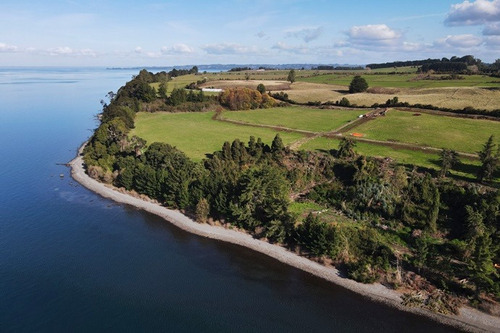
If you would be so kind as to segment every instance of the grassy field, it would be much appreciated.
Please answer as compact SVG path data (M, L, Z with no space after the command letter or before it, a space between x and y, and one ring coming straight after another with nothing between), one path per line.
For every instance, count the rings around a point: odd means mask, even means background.
M422 146L428 146L438 148L447 148L462 152L474 153L480 150L482 146L489 136L493 134L497 139L500 139L500 122L484 120L469 119L423 114L419 116L415 116L410 112L390 110L385 117L379 117L374 120L364 123L354 129L353 131L364 134L364 138L385 141L405 142Z
M407 102L411 104L431 104L438 107L443 107L455 109L463 109L464 107L471 106L478 109L493 110L500 109L500 90L475 87L409 88L370 88L368 92L352 94L348 94L346 86L316 83L296 82L290 86L290 90L285 90L291 100L301 103L306 103L310 101L316 101L325 102L330 101L335 102L345 97L352 103L361 106L370 106L376 103L382 104L396 96L398 97L400 102Z
M252 124L278 126L317 132L324 132L331 131L357 118L362 112L358 110L335 110L319 109L303 107L282 107L278 108L263 109L244 111L227 111L222 114L222 118L239 121Z
M466 75L460 76L464 79L448 80L441 80L437 79L431 80L423 80L418 74L414 73L392 75L390 74L377 74L365 73L361 75L366 80L370 87L383 87L406 88L430 88L453 87L500 87L500 79L491 77L484 75ZM348 86L355 74L350 73L335 73L331 74L314 75L309 77L299 77L298 80L303 82L328 84L337 85ZM432 75L433 78L439 78L444 75Z
M145 113L141 112L137 114L135 122L136 128L132 131L130 135L137 135L147 140L148 144L155 142L165 142L177 147L194 160L199 161L203 159L207 153L212 153L220 149L225 141L232 141L237 138L244 142L248 142L249 137L253 135L256 139L260 137L265 143L271 144L274 137L278 132L271 129L236 125L212 120L213 112L201 113ZM295 133L279 132L284 143L288 144L301 138L302 135Z
M374 74L373 72L359 71L368 81L370 88L368 92L355 94L347 94L347 88L355 73L351 71L324 71L296 70L296 76L298 81L291 85L286 80L289 71L263 71L229 72L194 74L177 77L168 82L167 89L168 94L175 88L181 88L193 82L208 80L202 87L226 88L240 86L255 88L259 83L263 83L268 91L285 91L292 100L302 103L313 101L326 102L339 100L343 97L347 97L352 103L362 106L370 106L376 103L381 104L397 95L401 102L407 102L411 104L430 104L440 107L459 109L470 106L480 109L491 110L500 109L500 79L491 78L486 76L476 75L463 76L464 80L414 80L418 75L412 73L392 75L388 74ZM158 89L159 83L153 83L152 86ZM400 69L407 71L413 69L410 67ZM245 80L247 72L250 76L250 80ZM383 73L386 69L376 70Z

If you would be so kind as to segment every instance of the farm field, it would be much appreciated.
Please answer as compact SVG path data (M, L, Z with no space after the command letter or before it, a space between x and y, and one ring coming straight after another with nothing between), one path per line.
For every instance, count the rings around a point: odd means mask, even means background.
M394 110L390 110L385 117L379 117L371 121L366 122L355 128L355 132L362 133L366 139L401 142L409 143L421 146L426 146L438 148L446 148L468 153L475 153L480 150L490 135L494 135L498 140L500 137L500 122L485 120L469 119L434 115L422 113L420 116L414 116L413 112L409 112Z
M346 96L354 104L362 106L370 106L376 103L383 104L387 100L397 95L401 102L407 102L411 104L430 104L440 107L459 109L470 106L479 109L491 110L500 109L500 79L479 75L464 75L464 80L414 80L418 74L375 74L364 71L355 72L351 71L328 71L296 70L297 82L291 84L285 80L289 71L258 71L203 73L186 75L177 77L168 82L167 89L168 94L175 88L181 88L193 82L204 80L208 81L200 86L226 89L230 87L247 87L255 89L259 83L263 83L269 92L285 91L291 99L302 104L312 101L327 102L335 102ZM355 73L360 73L368 81L370 88L366 93L347 94L348 86ZM158 89L159 83L153 83L152 86ZM251 79L246 80L247 73Z
M353 104L361 106L370 106L376 103L382 104L396 96L398 97L400 102L407 102L411 104L431 104L435 106L456 109L463 109L464 107L471 106L478 109L493 110L500 109L500 89L488 89L477 87L452 87L430 88L382 88L372 87L365 93L347 94L347 86L316 83L296 82L290 86L289 90L282 90L287 93L290 99L300 103L306 103L310 101L329 102L335 102L345 97Z
M212 153L220 149L225 141L231 142L237 138L244 142L248 142L250 136L254 136L256 139L260 137L264 142L270 144L278 131L266 128L259 128L246 126L242 126L211 120L215 112L197 113L145 113L141 112L136 115L135 123L136 127L129 135L136 135L145 139L149 145L154 142L165 142L177 147L195 161L201 161L207 153ZM297 133L279 132L285 146L303 137Z
M421 75L415 73L399 74L379 74L363 73L362 75L368 83L370 87L382 87L405 88L430 88L453 87L500 87L500 79L491 77L484 75L461 75L463 79L445 80L437 79L445 75L431 75L434 79L430 80L422 79ZM348 86L355 74L347 72L348 73L340 73L316 75L308 77L299 77L298 80L302 82L327 84Z
M347 123L355 119L361 114L367 111L353 110L322 109L303 107L279 107L281 108L262 109L243 111L227 111L222 114L222 119L226 119L259 125L270 125L310 131L317 132L326 132L334 130Z

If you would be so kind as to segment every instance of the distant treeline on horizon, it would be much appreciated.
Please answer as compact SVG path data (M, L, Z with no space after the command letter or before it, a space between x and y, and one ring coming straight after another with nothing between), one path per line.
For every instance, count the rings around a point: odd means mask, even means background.
M200 72L211 72L226 71L233 72L255 70L289 70L293 69L300 70L362 70L367 68L372 69L394 68L403 67L419 67L419 72L425 72L432 70L439 72L448 72L461 73L466 72L469 66L477 66L479 71L489 73L494 73L500 71L500 58L491 64L484 63L479 59L471 55L466 55L461 57L453 56L450 58L433 59L398 61L382 63L371 63L366 65L336 64L239 64L218 64L200 65L196 66ZM169 70L176 69L181 71L191 69L193 65L184 65L180 66L156 66L134 67L116 67L106 68L109 70L126 70L135 69L139 70L143 69L152 70Z

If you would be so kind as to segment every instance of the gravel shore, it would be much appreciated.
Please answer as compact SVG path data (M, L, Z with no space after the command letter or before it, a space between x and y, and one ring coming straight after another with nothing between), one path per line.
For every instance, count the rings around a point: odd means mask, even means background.
M460 329L473 332L500 332L500 318L489 315L469 307L461 308L460 315L456 316L436 314L422 309L405 307L401 305L401 294L380 284L364 284L342 277L337 269L325 266L289 251L285 248L256 239L245 233L221 227L198 223L177 211L166 208L158 204L140 199L118 191L114 188L99 182L91 178L85 173L81 155L82 147L79 151L78 156L69 163L72 176L75 180L88 189L104 197L123 204L127 204L160 216L170 223L186 231L200 236L240 245L267 255L284 263L302 270L367 297L375 301L382 302L404 311L410 312L425 316Z

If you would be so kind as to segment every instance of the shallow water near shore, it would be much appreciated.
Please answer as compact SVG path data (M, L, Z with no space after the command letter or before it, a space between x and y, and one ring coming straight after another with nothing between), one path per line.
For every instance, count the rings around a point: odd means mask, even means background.
M104 199L82 187L71 179L68 168L57 163L65 163L73 158L79 145L89 137L97 124L94 117L100 110L99 102L110 91L115 91L137 72L128 70L108 70L95 68L0 68L0 157L0 332L106 331L244 332L257 331L290 332L421 332L446 332L455 330L421 317L399 311L371 301L265 256L240 247L196 236L177 229L156 216Z

